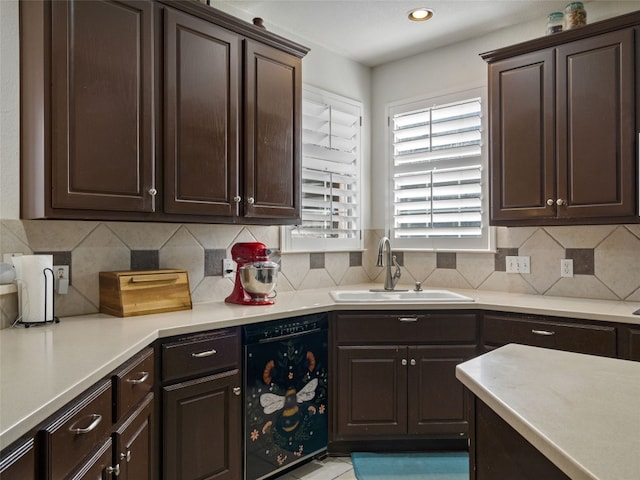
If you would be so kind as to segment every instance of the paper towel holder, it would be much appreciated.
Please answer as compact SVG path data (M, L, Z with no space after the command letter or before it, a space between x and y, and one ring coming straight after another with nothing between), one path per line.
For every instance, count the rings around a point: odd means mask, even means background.
M45 319L41 322L23 322L21 319L15 322L16 325L22 325L26 328L29 328L34 325L40 325L50 323L58 323L60 322L59 318L53 315L51 320L46 320L48 289L47 275L50 274L52 282L51 283L52 287L55 283L55 276L53 270L47 267L42 270L45 279L44 286L45 286L44 305L44 313ZM54 296L51 297L52 307L52 312L55 312L55 301Z

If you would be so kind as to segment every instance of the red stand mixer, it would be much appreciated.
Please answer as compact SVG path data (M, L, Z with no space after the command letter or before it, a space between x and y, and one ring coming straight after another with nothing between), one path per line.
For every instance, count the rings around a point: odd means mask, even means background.
M234 289L224 302L248 305L273 305L275 295L270 296L275 290L277 280L278 264L270 261L267 248L263 243L257 242L235 243L231 250L232 258L237 265Z

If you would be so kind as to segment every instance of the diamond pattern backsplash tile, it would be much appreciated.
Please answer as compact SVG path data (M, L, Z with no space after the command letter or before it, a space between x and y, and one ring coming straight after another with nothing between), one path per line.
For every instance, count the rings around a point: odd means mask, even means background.
M446 255L429 252L394 250L402 267L400 283L411 286L418 280L427 288L463 288L573 297L638 301L640 297L640 226L602 226L497 228L497 253L461 253ZM229 258L232 244L243 241L261 241L276 253L281 248L280 227L227 225L134 223L130 222L38 221L2 220L0 224L0 253L63 252L70 256L72 283L67 296L56 295L56 315L61 317L96 312L99 304L98 275L100 271L157 268L184 268L188 270L194 302L222 301L234 286L232 280L222 278L221 259ZM277 253L281 266L277 289L282 292L292 290L383 281L384 269L375 266L378 242L384 234L383 230L364 231L364 251L336 253ZM505 255L530 255L531 274L506 274L504 260ZM573 258L575 277L560 278L560 258ZM5 328L12 314L10 308L4 308L1 325Z

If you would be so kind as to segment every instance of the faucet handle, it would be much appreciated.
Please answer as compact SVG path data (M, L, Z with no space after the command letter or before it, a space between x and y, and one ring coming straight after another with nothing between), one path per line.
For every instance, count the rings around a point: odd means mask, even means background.
M414 291L418 292L423 290L421 286L421 282L417 281L415 283L415 287Z

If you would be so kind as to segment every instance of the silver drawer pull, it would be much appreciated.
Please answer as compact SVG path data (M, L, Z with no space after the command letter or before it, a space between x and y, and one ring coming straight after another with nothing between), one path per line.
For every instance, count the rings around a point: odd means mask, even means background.
M233 389L232 390L235 395L238 396L241 394L241 388L239 387L233 387Z
M400 317L397 319L401 322L417 322L419 318L415 317Z
M92 414L88 416L82 418L87 418L87 417L91 418L91 423L85 428L77 428L76 425L80 420L74 423L69 429L69 430L77 435L87 434L95 429L101 423L102 419L102 415L98 414Z
M416 361L415 359L411 359L410 361L410 365L413 366L415 366L417 362Z
M536 335L547 336L551 336L555 335L555 332L554 331L542 330L532 329L531 332Z
M197 358L203 358L211 356L217 353L218 352L214 349L210 349L212 350L205 351L198 353L191 353L192 357Z
M118 477L120 473L120 465L116 463L115 467L112 467L110 466L106 468L106 473L109 474L114 475L112 476Z
M401 362L402 365L405 366L407 365L407 361L406 359L402 359Z
M149 376L149 372L144 371L142 371L138 373L142 374L141 375L141 377L137 379L126 379L127 382L132 384L135 385L143 383L147 380Z

